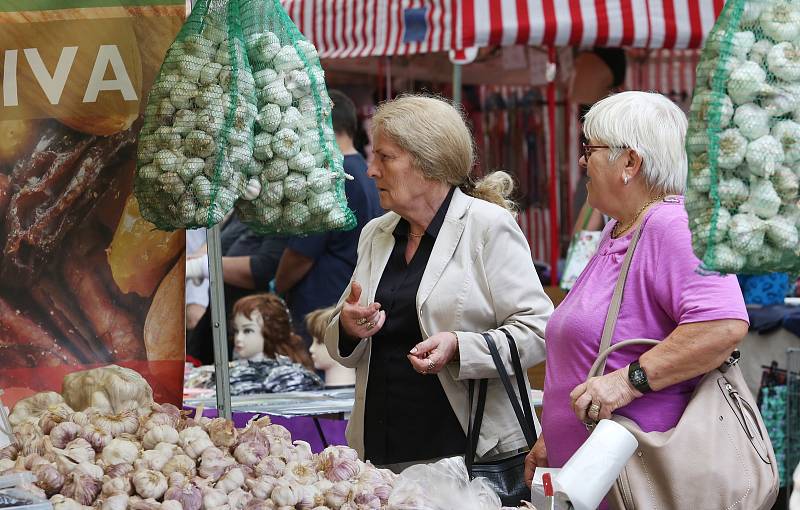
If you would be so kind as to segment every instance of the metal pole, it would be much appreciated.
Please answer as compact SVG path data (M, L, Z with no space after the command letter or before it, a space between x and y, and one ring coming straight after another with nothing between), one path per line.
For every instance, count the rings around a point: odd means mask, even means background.
M211 297L211 312L214 352L216 379L216 388L217 408L221 417L231 419L231 400L228 355L228 343L222 263L220 225L218 224L207 230L207 239Z
M453 64L453 76L452 80L453 94L453 103L455 106L459 106L461 102L462 98L462 68L461 64Z

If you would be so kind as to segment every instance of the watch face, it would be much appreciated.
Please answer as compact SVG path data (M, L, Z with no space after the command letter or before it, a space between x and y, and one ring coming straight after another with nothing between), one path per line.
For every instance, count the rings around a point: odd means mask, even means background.
M644 372L641 368L637 368L632 372L631 377L631 381L633 385L637 387L647 383L647 379Z

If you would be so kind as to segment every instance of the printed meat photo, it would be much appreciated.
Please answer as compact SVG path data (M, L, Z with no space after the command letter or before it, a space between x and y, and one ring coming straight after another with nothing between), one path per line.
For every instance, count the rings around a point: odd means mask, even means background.
M9 389L10 401L40 390L58 389L65 373L112 362L138 370L147 378L159 379L166 372L182 372L183 346L183 290L175 290L176 282L184 283L184 231L162 232L141 218L132 190L142 105L168 45L181 26L184 6L167 0L164 6L142 7L53 8L26 12L0 13L0 59L4 59L4 80L13 79L17 90L4 96L0 111L0 387ZM158 392L180 395L180 386L167 391L156 381L149 381ZM41 77L32 63L38 58L52 76ZM159 349L146 348L144 323L148 322L148 341ZM162 310L151 310L163 280L166 285L155 305ZM63 78L62 91L55 94L53 84ZM16 76L8 77L9 69L16 68Z

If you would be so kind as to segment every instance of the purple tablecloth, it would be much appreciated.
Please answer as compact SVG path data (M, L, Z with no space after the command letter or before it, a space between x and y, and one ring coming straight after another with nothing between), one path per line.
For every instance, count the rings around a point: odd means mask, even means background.
M303 440L310 444L313 452L317 453L324 448L323 440L314 422L314 418L305 416L289 418L260 413L233 412L232 417L235 427L244 428L253 417L268 416L273 423L286 427L290 432L293 440ZM345 434L347 420L341 420L317 418L319 424L325 439L328 445L347 445ZM203 417L214 418L218 416L218 409L203 409ZM184 409L193 413L196 409L184 406Z

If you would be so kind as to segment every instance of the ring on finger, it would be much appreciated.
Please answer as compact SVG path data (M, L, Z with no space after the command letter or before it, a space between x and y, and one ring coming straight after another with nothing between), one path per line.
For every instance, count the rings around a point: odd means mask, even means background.
M425 372L426 374L432 371L436 366L436 362L432 360L429 360L428 366L426 368Z
M368 321L365 326L367 330L369 330L375 327L376 323L371 321Z
M589 417L596 420L599 416L600 409L600 405L596 403L592 403L588 409L588 413Z
M360 326L365 324L368 322L366 318L362 317L356 320L356 324Z

